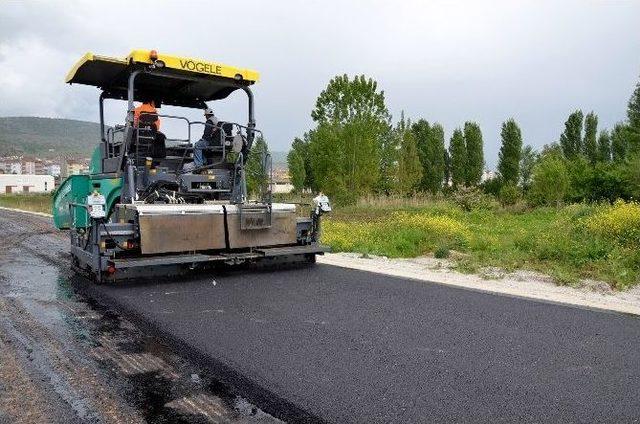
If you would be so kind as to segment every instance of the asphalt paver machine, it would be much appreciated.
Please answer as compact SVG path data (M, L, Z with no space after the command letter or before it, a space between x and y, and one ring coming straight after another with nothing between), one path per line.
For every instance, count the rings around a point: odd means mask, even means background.
M66 83L99 87L100 141L91 159L89 174L69 176L60 186L53 199L53 215L56 228L69 230L73 264L78 271L90 274L98 283L133 278L172 275L219 264L315 262L315 256L329 250L318 242L320 216L331 209L328 199L321 195L315 198L309 216L298 216L295 204L272 202L271 159L268 154L252 152L253 141L261 134L256 125L254 114L254 98L250 88L260 77L255 71L197 59L160 54L152 50L134 50L125 59L88 54L82 57L67 75ZM208 103L225 99L239 89L247 95L248 121L246 125L233 122L192 121L183 116L162 114L157 111L135 117L135 102L153 99L156 106L165 105L204 110ZM108 98L126 101L128 106L125 124L111 127L105 126L104 103ZM215 138L203 152L207 162L195 168L193 137L208 125L214 125ZM260 154L259 192L254 201L249 199L245 166L251 154ZM186 129L186 137L179 139L160 138L154 121L179 121Z

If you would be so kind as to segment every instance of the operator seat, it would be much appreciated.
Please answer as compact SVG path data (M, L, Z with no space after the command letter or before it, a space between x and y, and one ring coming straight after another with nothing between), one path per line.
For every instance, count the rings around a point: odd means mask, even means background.
M148 113L142 112L138 121L138 127L134 136L135 137L134 152L136 156L136 161L143 164L146 157L150 157L155 160L164 159L166 156L166 136L162 133L158 131L155 124L159 116L155 113Z
M212 134L209 148L203 152L207 163L210 164L221 162L223 158L223 151L226 150L228 155L230 149L226 146L230 144L227 142L233 139L232 131L233 129L233 124L228 122L218 121L216 128Z

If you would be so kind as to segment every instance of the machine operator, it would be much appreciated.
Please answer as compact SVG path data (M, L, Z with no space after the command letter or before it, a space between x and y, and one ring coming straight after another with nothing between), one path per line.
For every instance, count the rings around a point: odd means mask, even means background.
M204 114L206 120L205 127L202 137L194 145L194 150L193 154L195 169L205 165L206 161L204 156L204 152L208 147L220 142L220 134L219 122L212 109L206 107Z

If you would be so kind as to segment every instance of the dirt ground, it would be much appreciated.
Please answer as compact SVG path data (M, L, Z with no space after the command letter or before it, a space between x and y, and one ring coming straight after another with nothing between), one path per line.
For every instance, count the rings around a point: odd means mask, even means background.
M81 285L88 283L71 274L66 250L68 242L66 233L56 231L47 220L39 216L0 211L0 423L143 423L203 422L228 423L279 422L253 406L218 382L207 377L207 371L173 351L125 318L82 294Z

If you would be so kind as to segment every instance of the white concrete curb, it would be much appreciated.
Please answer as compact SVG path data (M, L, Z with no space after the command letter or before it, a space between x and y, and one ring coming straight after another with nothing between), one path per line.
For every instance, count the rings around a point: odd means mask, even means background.
M19 209L11 208L4 207L0 206L0 210L4 210L13 212L17 212L29 214L38 216L47 217L51 218L54 215L39 212L29 211Z

